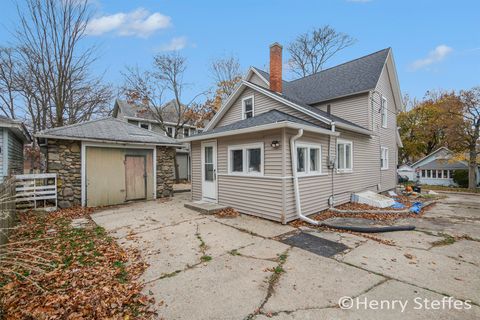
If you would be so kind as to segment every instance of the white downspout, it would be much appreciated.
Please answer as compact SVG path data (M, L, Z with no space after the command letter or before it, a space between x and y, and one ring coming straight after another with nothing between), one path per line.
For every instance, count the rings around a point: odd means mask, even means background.
M293 181L295 197L296 212L299 219L314 225L319 225L318 221L311 219L303 215L301 209L300 193L299 188L298 182L297 167L297 162L295 141L303 135L303 129L299 129L297 134L291 137L290 140L291 157Z

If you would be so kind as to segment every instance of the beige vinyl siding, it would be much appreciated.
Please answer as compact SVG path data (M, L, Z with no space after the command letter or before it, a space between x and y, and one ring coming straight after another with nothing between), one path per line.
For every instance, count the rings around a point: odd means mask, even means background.
M215 126L211 128L224 126L233 123L242 119L242 99L246 97L253 96L254 98L254 115L258 115L275 109L307 121L309 121L318 125L325 126L323 122L317 120L280 102L250 88L246 88L242 93L230 107L221 119Z
M327 110L327 105L330 104L331 108L331 113L336 116L343 118L365 128L370 128L370 121L369 94L365 93L345 98L339 99L330 101L330 102L319 104L321 105L315 106L326 112Z
M389 149L389 169L380 171L380 191L388 190L394 188L396 184L396 169L398 161L398 151L396 137L397 124L396 119L396 107L393 95L391 84L389 77L388 69L384 67L378 83L376 89L380 93L387 98L388 113L387 120L387 128L383 128L381 125L381 117L379 111L379 107L378 103L373 105L375 106L374 111L376 126L379 134L377 135L379 145Z
M197 201L202 199L202 177L201 168L202 164L201 153L201 142L197 141L193 141L195 142L191 142L191 186L191 195L193 201Z

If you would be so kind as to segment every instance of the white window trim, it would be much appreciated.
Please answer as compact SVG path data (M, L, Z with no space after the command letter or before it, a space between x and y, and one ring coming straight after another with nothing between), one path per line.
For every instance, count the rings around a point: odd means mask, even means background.
M264 145L263 141L258 143L254 143L235 145L228 146L228 153L227 157L228 167L228 174L236 176L264 176ZM259 148L261 152L261 157L260 172L248 172L248 163L247 149L255 149ZM232 172L232 164L231 151L235 150L242 150L243 162L242 172Z
M146 125L144 124L148 125L148 130L152 131L150 130L152 130L152 126L151 123L145 122L138 122L138 127L142 128L141 125Z
M381 108L381 124L382 128L387 128L388 126L388 101L386 97L382 96L381 99L382 99Z
M252 100L252 117L256 116L255 115L255 108L254 95L252 95L242 98L242 120L246 119L245 112L245 105L244 101L250 99Z
M296 150L299 148L306 148L307 150L305 158L305 172L298 172L297 170L297 176L301 177L302 176L310 176L323 175L322 170L322 146L321 144L309 143L300 142L296 144ZM310 149L319 149L319 170L313 171L310 170ZM298 153L296 151L295 156L297 157ZM298 157L297 159L296 158L298 164Z
M388 170L389 168L389 149L386 147L381 147L381 156L380 154L381 160L385 160L386 161L381 161L382 164L385 164L386 162L386 166L381 166L381 170ZM383 158L385 150L386 152L386 157L385 159Z
M337 139L336 148L335 153L336 151L336 172L339 173L352 173L353 171L354 166L353 159L354 148L353 147L353 141L351 140L341 139ZM338 145L341 144L350 144L351 146L350 158L351 168L343 169L339 169L338 166L339 160L338 149Z

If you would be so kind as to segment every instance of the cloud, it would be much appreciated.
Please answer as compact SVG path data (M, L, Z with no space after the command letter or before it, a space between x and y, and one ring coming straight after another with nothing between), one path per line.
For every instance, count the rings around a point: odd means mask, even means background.
M437 63L445 59L453 50L452 48L446 45L442 44L442 45L437 46L434 50L430 51L426 58L416 60L412 63L411 68L413 70L417 70L428 66L432 64Z
M175 51L180 50L186 47L187 43L187 38L185 37L174 37L176 38L172 38L169 43L164 44L159 47L159 51Z
M170 17L157 12L151 13L147 10L143 8L139 8L135 10L127 13L120 12L110 15L106 15L91 19L88 24L86 30L87 34L96 36L113 32L121 36L130 36L147 37L159 30L167 28L171 26L171 19Z

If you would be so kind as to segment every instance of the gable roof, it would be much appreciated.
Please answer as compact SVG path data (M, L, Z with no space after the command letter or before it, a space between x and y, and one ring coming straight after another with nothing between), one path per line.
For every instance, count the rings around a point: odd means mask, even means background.
M125 100L120 99L116 99L113 111L113 116L117 117L119 109L121 111L125 118L134 120L152 122L156 122L158 121L153 112L148 106L141 104L135 104L129 103ZM174 100L170 100L172 101L167 102L162 109L162 116L165 124L176 124L178 120L175 104ZM194 126L188 123L184 126Z
M375 89L388 56L391 49L387 48L376 52L321 71L314 74L291 81L283 81L283 94L303 102L310 105L338 98L360 93L364 93L369 91ZM257 68L252 68L263 78L269 82L270 74Z
M329 129L324 128L313 123L285 113L275 109L269 111L247 119L237 121L233 123L196 134L181 140L184 141L188 141L201 140L210 137L231 135L240 133L251 132L286 127L300 129L304 129L308 131L318 132L331 135L338 135L338 133L333 132Z
M157 145L167 145L178 146L181 144L173 139L160 133L147 130L121 120L113 118L102 118L81 123L49 129L40 132L35 136L38 138L47 138L58 139L75 140L96 141L120 143L133 143Z
M3 116L0 116L0 128L7 128L9 129L18 137L24 142L31 142L31 136L23 122Z
M446 147L441 147L437 149L424 157L413 163L411 166L414 167L418 164L427 159L430 157L434 156L434 155L443 150L450 154L453 154L453 152L449 149Z

